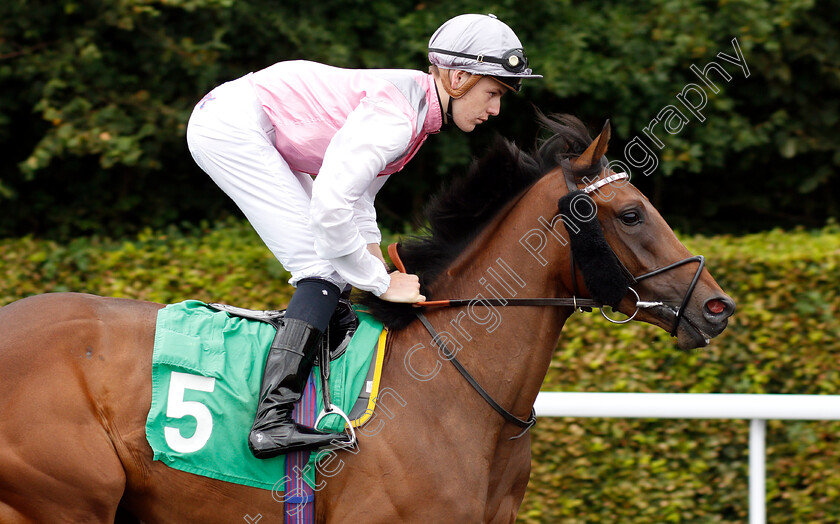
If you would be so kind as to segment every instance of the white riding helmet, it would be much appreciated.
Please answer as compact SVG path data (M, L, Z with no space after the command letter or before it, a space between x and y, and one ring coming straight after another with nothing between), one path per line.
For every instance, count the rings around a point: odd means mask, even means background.
M533 74L520 41L512 29L494 15L464 14L450 19L440 26L430 39L428 56L431 63L445 69L456 69L479 75L491 76L516 92L521 88L521 78L542 78L542 75Z

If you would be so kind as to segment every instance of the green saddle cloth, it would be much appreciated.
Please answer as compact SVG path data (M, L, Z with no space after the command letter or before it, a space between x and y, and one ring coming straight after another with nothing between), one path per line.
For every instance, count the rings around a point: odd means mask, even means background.
M152 370L152 402L146 425L146 436L156 459L176 469L212 478L265 489L282 490L285 476L285 456L262 460L254 458L248 448L247 439L256 409L265 360L276 331L270 324L229 316L226 312L213 310L201 301L190 300L166 306L158 312ZM364 387L372 356L383 326L369 315L358 311L360 324L346 352L332 362L329 381L332 403L348 414ZM325 431L341 431L346 423L339 415L327 415L318 426ZM304 470L304 478L313 487L316 453L311 453L308 465ZM316 415L324 409L319 386ZM320 384L319 367L314 367L316 384Z

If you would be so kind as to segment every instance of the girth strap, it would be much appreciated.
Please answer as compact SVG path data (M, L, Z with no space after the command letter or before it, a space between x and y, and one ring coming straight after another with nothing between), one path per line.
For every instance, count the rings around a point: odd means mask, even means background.
M536 415L535 410L532 406L530 417L526 420L519 419L496 402L478 383L457 359L455 355L447 348L444 342L423 313L418 311L416 315L432 336L435 343L442 350L444 357L451 361L454 366L467 381L489 405L503 417L507 421L523 429L523 431L509 440L513 440L522 437L536 422Z

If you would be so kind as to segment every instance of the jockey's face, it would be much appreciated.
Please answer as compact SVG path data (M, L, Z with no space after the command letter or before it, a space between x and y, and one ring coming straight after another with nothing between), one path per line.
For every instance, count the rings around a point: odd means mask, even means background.
M500 109L500 99L508 89L491 77L483 77L465 94L460 98L451 102L452 114L455 125L464 132L471 132L479 124L483 123L491 116L499 115ZM468 74L461 71L456 71L468 76ZM454 81L452 87L457 87Z

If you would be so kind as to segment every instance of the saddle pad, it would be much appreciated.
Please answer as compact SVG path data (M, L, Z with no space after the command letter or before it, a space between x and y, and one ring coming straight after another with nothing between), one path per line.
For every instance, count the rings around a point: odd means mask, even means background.
M247 445L247 438L257 406L260 385L266 357L276 331L270 324L229 316L226 312L213 310L200 301L189 300L167 306L158 312L152 368L152 402L146 425L146 436L156 459L176 469L234 483L279 491L283 489L285 456L262 460L252 456ZM360 393L379 385L367 385L371 360L377 347L381 348L377 360L381 366L385 332L382 325L368 314L357 311L360 323L347 351L332 362L329 382L332 402L346 413L350 413ZM341 430L345 425L338 415L328 415L319 425L320 429ZM372 404L376 396L374 390L362 417L353 421L353 427L363 424L372 413ZM314 464L317 454L311 453L305 477L314 484ZM320 383L319 368L313 370L316 385ZM319 414L323 407L319 389L317 401Z

